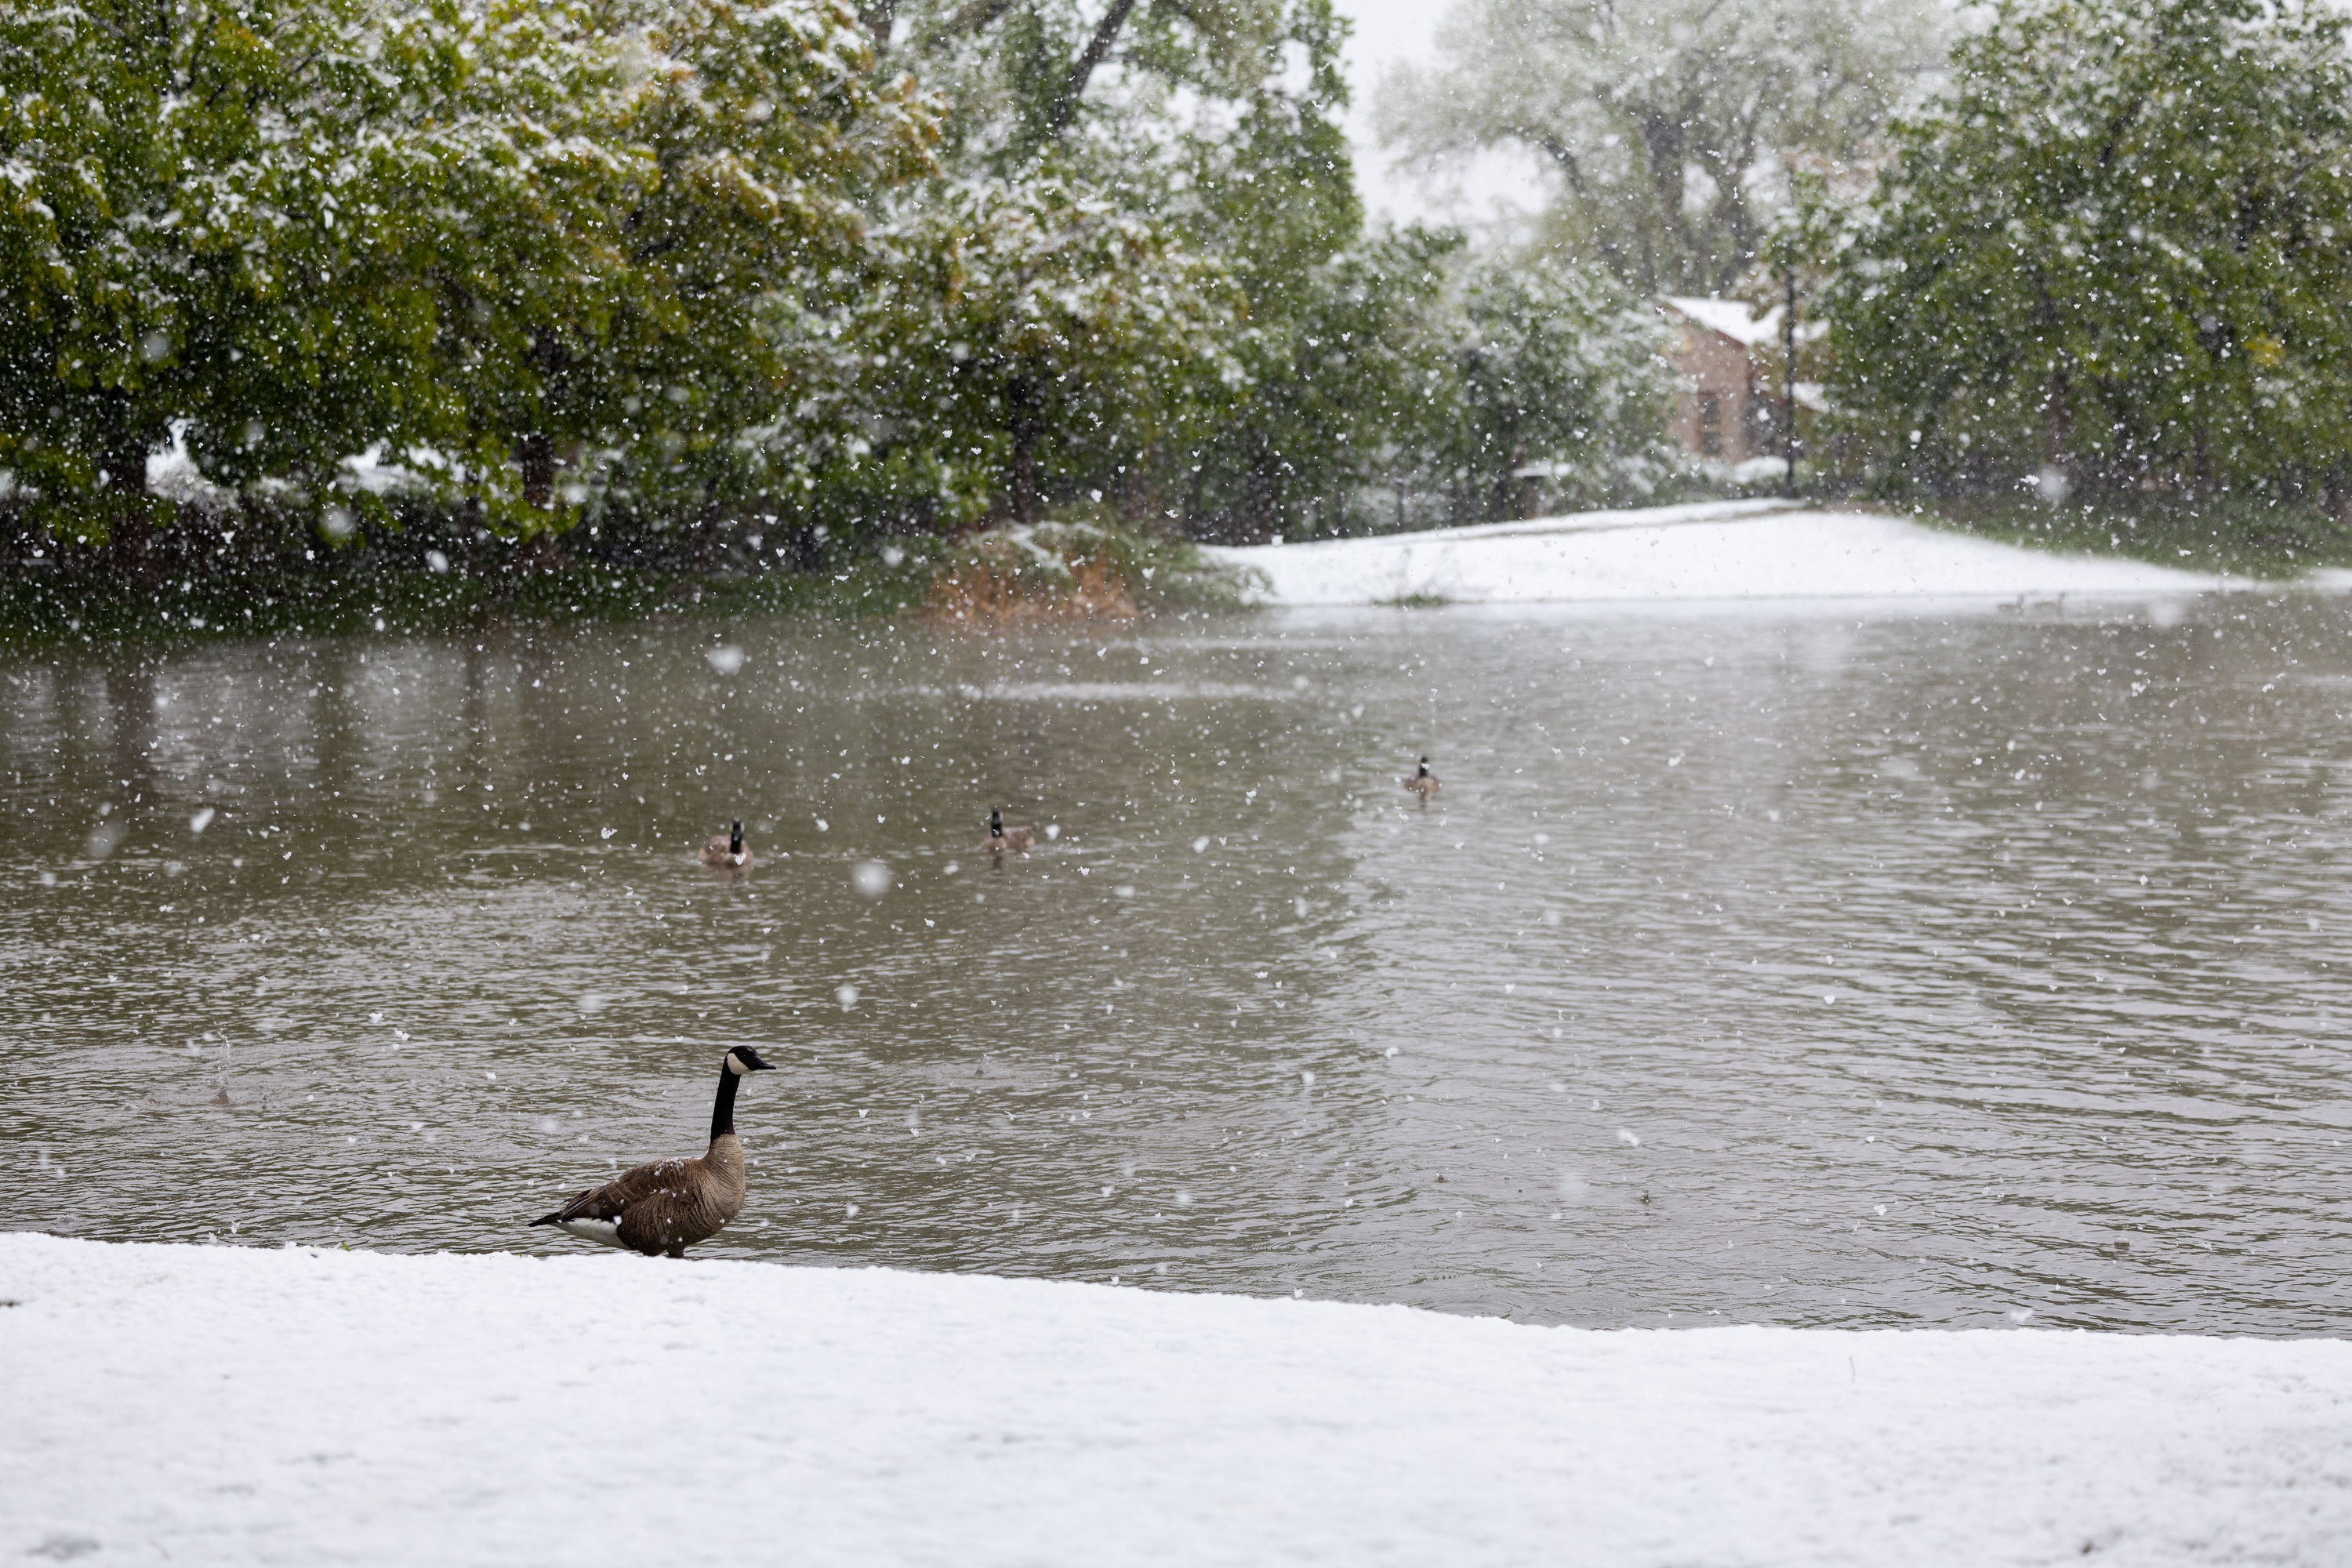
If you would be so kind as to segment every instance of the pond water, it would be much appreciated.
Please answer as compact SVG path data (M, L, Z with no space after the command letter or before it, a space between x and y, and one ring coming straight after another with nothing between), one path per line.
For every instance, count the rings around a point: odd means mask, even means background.
M738 1116L753 1167L745 1214L700 1254L1382 1301L1573 1324L2074 1325L2280 1334L2340 1331L2349 1274L2344 973L2352 958L2348 606L2335 598L2232 596L2145 605L1455 609L1271 614L973 639L908 625L673 624L0 659L0 1142L15 1226L104 1238L546 1252L587 1246L523 1224L622 1165L700 1151L720 1051L751 1041L782 1070L750 1080ZM749 875L708 873L690 851L740 816L759 860ZM999 864L977 850L992 805L1042 831L1037 853ZM1424 752L1444 787L1425 809L1399 786Z

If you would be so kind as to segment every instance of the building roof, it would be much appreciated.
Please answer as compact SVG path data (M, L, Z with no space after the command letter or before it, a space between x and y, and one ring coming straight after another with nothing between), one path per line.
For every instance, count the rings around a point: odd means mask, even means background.
M1776 345L1780 340L1781 310L1777 306L1759 316L1751 314L1748 306L1738 300L1713 298L1660 296L1661 303L1687 320L1751 349L1760 345ZM1801 341L1811 342L1826 330L1826 321L1800 319L1797 331Z
M1745 303L1714 298L1679 297L1662 297L1664 304L1694 322L1748 347L1775 340L1778 335L1780 312L1777 308L1759 317L1753 316Z

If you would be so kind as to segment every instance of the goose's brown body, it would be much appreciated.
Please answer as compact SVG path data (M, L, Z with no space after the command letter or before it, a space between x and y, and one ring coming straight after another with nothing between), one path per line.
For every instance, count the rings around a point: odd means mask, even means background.
M736 1047L725 1053L713 1111L709 1148L703 1156L644 1163L600 1186L582 1192L559 1209L530 1223L558 1227L573 1236L651 1255L682 1258L686 1248L715 1235L743 1209L746 1189L745 1160L731 1116L740 1078L770 1068L749 1047Z
M753 857L743 838L740 822L735 822L729 836L713 836L699 851L699 858L702 864L712 868L745 869L752 866Z
M1427 759L1422 758L1416 775L1403 780L1403 788L1416 794L1424 805L1439 792L1442 786L1438 778L1428 771Z
M992 811L990 836L982 847L983 851L997 855L1008 853L1027 854L1034 846L1034 833L1029 827L1007 827L1003 826L1001 809Z
M650 1256L683 1257L685 1247L707 1240L740 1214L745 1200L745 1164L740 1140L731 1131L713 1139L706 1154L698 1158L641 1164L604 1185L579 1194L551 1219L558 1227L604 1239L594 1232L610 1224L614 1244ZM572 1231L573 1221L591 1223Z

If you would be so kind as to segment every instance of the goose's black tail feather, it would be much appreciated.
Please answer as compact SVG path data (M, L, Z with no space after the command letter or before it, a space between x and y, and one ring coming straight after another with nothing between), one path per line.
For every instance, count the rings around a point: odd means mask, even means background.
M547 1226L559 1224L562 1217L562 1212L558 1211L529 1222L530 1226Z

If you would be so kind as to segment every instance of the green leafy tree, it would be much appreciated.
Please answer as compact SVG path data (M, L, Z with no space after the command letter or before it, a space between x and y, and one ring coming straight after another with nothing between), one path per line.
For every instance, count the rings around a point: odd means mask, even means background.
M1286 280L1270 321L1255 316L1238 343L1249 377L1223 399L1171 484L1192 533L1229 542L1354 531L1362 521L1349 508L1360 492L1417 474L1452 396L1452 319L1444 306L1460 237L1410 230L1370 237Z
M178 430L210 479L238 490L273 480L316 506L349 486L341 460L370 447L478 503L483 521L520 531L561 524L570 513L551 504L558 453L623 474L640 494L705 502L761 478L762 450L739 437L827 371L820 335L801 330L862 257L870 194L926 170L936 116L907 79L881 80L852 12L822 1L752 8L721 1L362 5L354 0L42 5L0 1L0 457L22 504L88 537L145 517L146 460Z
M969 254L983 258L996 244L976 215L1090 208L1096 233L1116 216L1130 255L1154 250L1174 267L1168 299L1187 299L1182 346L1152 366L1109 350L1094 369L1066 378L1077 400L1038 399L1038 390L1065 384L1057 374L990 377L1005 361L957 336L969 357L941 370L938 403L961 403L984 384L983 405L1003 408L1003 503L1025 517L1046 497L1114 491L1129 514L1231 516L1234 497L1253 496L1256 529L1327 476L1309 473L1326 455L1294 446L1289 410L1307 393L1289 379L1324 340L1316 321L1334 306L1325 268L1360 235L1361 218L1339 112L1347 100L1338 59L1346 27L1324 0L1117 0L1087 12L1056 0L869 9L868 25L950 101L946 159L961 178L919 195L906 232L974 236ZM1061 247L1025 217L1002 232L1013 253L1043 256ZM1217 284L1203 288L1194 260L1213 257ZM949 468L992 437L950 447ZM893 416L893 434L904 437L921 421ZM1165 341L1159 326L1131 341Z
M961 171L1013 174L1053 153L1066 174L1073 156L1099 155L1097 173L1114 184L1156 160L1190 113L1195 132L1228 129L1235 113L1276 90L1295 44L1312 54L1340 27L1327 0L1107 0L1090 12L1071 0L872 0L864 14L870 33L894 61L912 70L954 105L949 129L950 162ZM1309 60L1309 97L1328 88L1318 77L1327 62Z
M230 479L325 469L407 408L438 396L420 361L433 327L414 287L404 288L371 229L404 221L386 178L415 146L365 134L329 138L353 127L331 110L365 104L382 78L354 7L193 3L165 7L96 0L82 5L0 5L0 455L23 504L88 536L129 524L129 540L144 539L147 459L184 419Z
M1348 103L1338 59L1346 27L1323 4L1294 6L1281 29L1264 40L1253 83L1230 117L1180 141L1182 162L1159 207L1201 247L1231 268L1247 307L1230 341L1243 374L1222 384L1200 420L1202 440L1165 453L1161 485L1197 534L1242 539L1314 527L1317 517L1331 519L1385 437L1375 426L1389 393L1381 379L1390 342L1414 342L1398 311L1414 276L1430 274L1405 255L1412 247L1365 242L1350 155L1337 117ZM1285 53L1295 48L1307 68L1294 81Z
M1832 389L1872 466L1885 483L2007 487L2041 470L2045 489L2081 487L2096 493L2324 487L2340 498L2352 412L2352 95L2343 16L2329 6L2263 0L2006 0L1988 28L1955 51L1952 83L1926 113L1895 131L1894 161L1855 221L1831 299Z
M853 11L834 3L755 6L729 0L617 0L582 13L574 54L597 65L576 149L585 166L612 177L595 186L593 205L545 217L559 265L510 268L530 286L496 298L470 279L451 292L446 317L464 353L501 371L472 411L478 439L514 444L525 502L546 507L557 451L569 451L589 478L601 453L610 504L674 515L735 507L805 474L810 440L791 421L866 357L837 329L874 258L866 214L887 192L930 172L937 110L906 77L883 78ZM499 214L501 228L530 226L530 215ZM500 237L485 232L464 254L479 254Z
M982 177L937 192L890 235L898 262L870 286L851 328L858 342L877 345L869 374L846 388L857 406L881 415L867 439L853 439L843 449L853 463L877 467L891 490L938 497L951 521L968 521L994 496L1016 521L1034 521L1045 502L1088 489L1138 486L1150 455L1211 386L1239 374L1225 344L1241 303L1224 271L1172 242L1166 231L1045 173L1017 184Z
M1633 302L1609 279L1557 258L1538 258L1519 263L1492 262L1472 268L1462 283L1446 403L1434 410L1429 465L1432 477L1450 492L1454 519L1467 522L1531 515L1544 506L1588 504L1643 495L1673 468L1663 433L1672 383L1660 352L1664 332L1657 314Z
M1662 321L1604 273L1550 255L1480 258L1466 252L1457 234L1408 231L1367 241L1327 265L1293 327L1296 361L1259 378L1239 406L1252 416L1222 425L1197 477L1206 493L1193 510L1195 531L1230 541L1372 531L1419 521L1475 522L1529 515L1542 509L1644 499L1671 479L1679 465L1663 436L1672 379L1661 356Z

